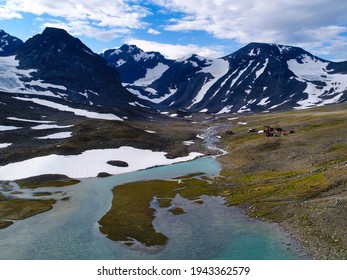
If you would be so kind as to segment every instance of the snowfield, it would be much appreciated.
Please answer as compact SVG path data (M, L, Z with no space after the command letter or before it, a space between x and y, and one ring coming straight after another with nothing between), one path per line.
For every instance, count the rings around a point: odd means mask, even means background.
M105 172L111 174L119 174L131 172L156 166L165 165L192 160L203 155L200 153L191 153L185 157L180 157L173 159L167 159L164 152L156 152L149 150L144 150L126 146L115 149L89 150L77 155L58 155L54 154L30 159L20 162L13 163L0 167L0 180L14 180L48 174L58 174L65 175L72 178L82 178L95 177L101 172ZM118 167L108 164L107 161L120 160L128 163L129 167Z
M32 78L31 73L36 72L36 69L22 70L17 68L19 65L19 61L15 59L15 56L9 56L7 57L0 57L0 89L6 92L11 92L33 94L38 94L53 97L59 97L47 89L50 88L55 88L64 90L65 87L58 85L49 84L39 81L24 82L19 79L24 77L28 78ZM33 86L37 86L47 90L43 91L38 91L33 88Z

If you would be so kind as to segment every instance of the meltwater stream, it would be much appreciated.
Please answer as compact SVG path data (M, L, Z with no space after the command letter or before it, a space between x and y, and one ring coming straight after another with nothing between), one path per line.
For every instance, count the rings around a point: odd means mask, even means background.
M112 194L112 187L130 182L157 179L167 179L196 172L204 172L211 175L216 175L220 172L218 162L213 158L201 158L193 161L155 168L104 178L96 178L84 179L78 185L61 188L41 188L36 191L53 191L58 190L68 193L70 200L57 202L52 210L21 221L16 222L11 226L0 231L0 259L130 259L298 259L305 258L305 254L295 244L281 229L274 225L248 218L237 208L224 206L222 197L204 197L205 204L200 205L178 196L174 201L186 210L187 214L176 216L164 209L158 208L154 222L155 228L169 237L169 242L162 251L156 253L131 249L108 239L99 231L98 220L111 208Z

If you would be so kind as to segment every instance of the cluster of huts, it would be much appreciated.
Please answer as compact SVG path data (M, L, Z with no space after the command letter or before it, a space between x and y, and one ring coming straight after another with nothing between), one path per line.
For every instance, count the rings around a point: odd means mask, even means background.
M295 131L293 129L285 130L284 129L280 127L276 127L276 128L266 125L263 130L257 130L253 128L248 130L249 133L263 133L268 137L279 137L281 136L295 133Z
M274 127L276 128L266 125L265 124L264 129L260 130L259 130L252 128L247 131L250 133L265 133L263 134L267 137L279 137L281 136L295 133L295 131L293 129L285 130L283 128L279 127ZM227 130L226 133L227 134L231 135L234 134L231 130Z

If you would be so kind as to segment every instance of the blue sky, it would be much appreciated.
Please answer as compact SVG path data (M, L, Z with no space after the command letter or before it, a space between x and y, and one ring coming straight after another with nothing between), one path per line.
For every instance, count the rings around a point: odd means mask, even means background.
M335 0L187 0L74 0L59 1L39 0L0 0L0 28L13 35L25 40L40 32L47 26L57 27L66 29L69 33L79 38L94 51L99 53L106 49L118 47L125 43L134 44L146 51L159 51L169 58L177 58L194 53L208 57L218 57L229 54L251 42L277 43L301 47L322 58L338 61L347 60L347 1Z

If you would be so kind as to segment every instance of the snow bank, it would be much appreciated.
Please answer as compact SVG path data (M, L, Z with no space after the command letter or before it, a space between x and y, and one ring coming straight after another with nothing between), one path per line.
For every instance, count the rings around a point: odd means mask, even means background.
M28 101L44 106L56 109L62 111L72 112L73 113L78 116L83 116L89 118L95 119L114 120L123 121L123 119L113 114L108 114L93 112L81 109L72 108L66 105L64 105L50 101L37 98L31 98L13 97L16 99L24 101Z
M0 131L6 131L19 129L22 127L8 126L4 125L0 125Z
M63 139L68 138L72 136L72 132L59 132L61 133L56 133L41 137L36 137L36 139Z
M106 172L110 174L117 174L126 173L161 165L165 165L192 160L203 155L199 153L190 153L189 156L172 159L167 159L164 152L156 152L149 150L143 150L131 147L125 146L117 149L89 150L77 155L56 155L56 154L34 158L20 162L8 164L0 167L0 180L14 180L47 174L61 174L73 178L80 178L95 177L101 172ZM111 160L118 160L127 162L129 167L115 167L106 163Z
M55 129L60 129L73 127L73 125L61 126L53 124L41 124L43 125L39 125L31 127L31 129L38 130Z
M21 121L26 122L39 123L43 123L45 124L54 122L55 121L51 121L35 120L27 119L12 117L7 117L8 120Z
M196 143L194 141L190 140L186 141L183 141L183 144L187 146L193 145Z
M0 148L6 148L12 145L12 143L0 143Z

